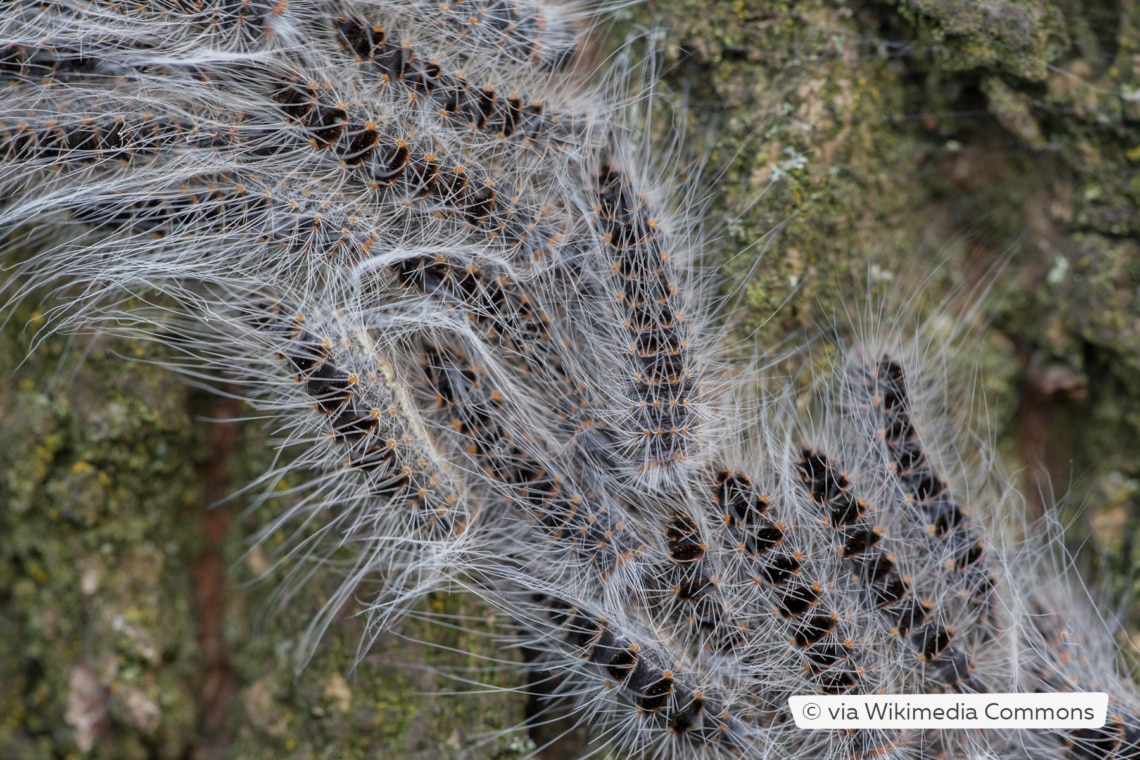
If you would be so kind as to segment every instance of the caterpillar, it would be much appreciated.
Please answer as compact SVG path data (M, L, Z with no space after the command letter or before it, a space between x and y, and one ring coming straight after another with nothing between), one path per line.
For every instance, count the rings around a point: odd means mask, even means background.
M90 335L94 366L107 366L106 345L183 378L208 417L257 417L250 488L216 482L238 460L232 439L203 454L165 425L185 392L172 383L110 405L86 431L72 429L86 394L30 381L0 413L8 438L5 528L12 636L21 702L60 715L53 732L13 708L15 756L42 741L61 751L184 753L202 735L239 754L263 741L285 754L319 752L329 727L388 722L394 701L416 687L384 676L401 650L459 655L423 672L428 691L484 683L503 698L500 717L435 744L406 721L355 742L373 752L542 756L547 722L569 753L665 757L1138 757L1137 694L1116 661L1110 626L1093 619L1051 523L1024 518L1018 486L975 444L962 444L961 385L949 372L994 294L965 307L937 296L935 316L915 316L940 277L876 258L884 247L923 251L908 227L886 240L887 185L866 201L871 239L838 188L872 184L862 150L919 192L898 135L933 151L923 129L986 142L987 129L925 117L883 139L866 116L877 93L898 109L927 61L923 35L991 54L978 92L1019 151L1040 151L1038 121L1061 136L1108 124L1083 151L1108 150L1136 134L1132 116L1088 111L1088 102L1049 78L1050 101L1034 95L1060 54L1072 65L1109 60L1106 10L1072 48L1041 46L1057 28L1048 12L1007 25L956 26L938 9L799 12L744 3L705 11L744 35L665 44L658 53L695 106L669 115L699 126L718 99L764 105L721 125L731 140L749 123L744 149L715 142L708 165L726 162L721 189L754 206L721 232L728 246L751 247L773 228L765 258L740 254L715 273L712 232L699 232L695 183L655 114L670 110L651 65L640 93L628 72L642 42L629 43L595 71L607 12L620 23L643 9L523 0L12 3L0 10L0 225L6 237L5 315L36 328L3 344L8 363L34 367L66 337ZM280 584L276 597L298 628L273 656L283 665L337 651L363 678L352 686L336 670L289 696L271 676L227 659L215 602L202 602L209 673L192 727L159 688L165 660L178 656L148 611L176 614L153 586L170 551L131 531L87 549L123 514L97 507L135 498L114 488L141 456L176 474L201 461L212 497L249 501L245 570ZM790 695L1015 691L1108 691L1110 721L1100 730L803 732L786 706ZM1060 288L1073 261L1126 260L1134 238L1125 191L1101 202L1090 168L1068 167L1086 200L1065 252L1040 279ZM154 445L120 458L85 439L154 419ZM30 611L66 578L82 594L63 630ZM835 273L867 285L828 285L827 252L870 241L870 260ZM49 660L38 643L79 631L94 639L64 666ZM144 577L136 591L108 581L119 554ZM710 74L750 62L765 78L733 86ZM893 48L884 35L903 22L916 24L912 47ZM216 554L225 501L202 514ZM135 482L139 501L169 505L169 493ZM531 699L529 720L506 694ZM813 318L835 342L807 335ZM801 65L827 87L799 80ZM246 727L225 717L239 703ZM1035 29L1023 39L993 29ZM918 175L937 161L921 153Z

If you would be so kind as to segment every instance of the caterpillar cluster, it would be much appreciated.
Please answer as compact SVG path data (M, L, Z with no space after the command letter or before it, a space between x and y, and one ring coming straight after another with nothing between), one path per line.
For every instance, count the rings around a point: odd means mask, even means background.
M178 371L245 389L245 400L272 420L292 470L312 472L306 495L290 502L275 526L296 525L293 558L338 565L345 581L311 631L315 640L348 599L367 598L374 631L395 625L423 593L455 583L473 590L512 621L533 658L528 667L556 675L551 708L577 717L601 750L652 757L783 758L1063 757L1108 760L1140 758L1140 700L1107 663L1093 672L1074 665L1072 628L1081 608L1062 592L1031 588L1009 569L1023 556L988 533L1001 517L999 499L939 458L945 421L914 387L924 368L914 342L883 337L856 342L809 415L774 396L763 399L758 435L744 447L733 424L732 381L718 372L716 312L701 286L688 225L653 172L635 109L579 72L593 12L577 4L524 0L275 0L132 1L10 2L0 12L0 230L35 240L33 253L17 253L9 306L47 286L78 295L54 313L56 329L125 330L164 342ZM789 695L1082 690L1111 691L1110 724L1099 730L1026 732L800 731L786 708Z

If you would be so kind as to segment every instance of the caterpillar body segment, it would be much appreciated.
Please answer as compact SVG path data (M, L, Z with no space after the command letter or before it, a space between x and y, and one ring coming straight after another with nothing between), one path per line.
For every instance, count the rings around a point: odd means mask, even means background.
M615 427L624 434L623 454L636 481L668 487L685 481L689 470L698 466L706 456L702 425L707 415L703 405L701 381L707 360L695 332L694 314L689 311L692 295L681 289L684 279L685 253L658 216L659 210L638 184L637 176L614 159L602 158L588 176L587 206L602 248L594 266L602 272L600 289L607 294L607 318L615 322L612 339L621 357L621 372L614 376L624 392L615 398Z
M794 514L776 500L768 496L743 472L725 468L705 475L707 508L722 529L719 540L732 555L739 584L750 589L752 599L733 601L745 621L744 629L755 632L776 630L775 642L768 641L762 647L770 658L774 647L783 645L792 668L801 671L810 691L838 694L870 689L883 677L868 650L869 643L857 629L860 619L829 572L834 556L819 551L808 533L797 530Z
M916 670L927 688L970 692L984 690L972 677L974 663L971 654L955 644L954 626L947 622L931 600L918 598L909 579L901 574L896 558L883 545L883 530L874 524L873 507L852 493L850 480L826 455L814 449L802 449L795 464L803 486L813 500L825 513L828 524L836 531L838 552L857 575L870 600L885 615L891 636L905 639L912 648L918 663Z
M0 21L0 35L11 32L19 42L32 42L46 37L63 45L74 41L93 53L94 58L123 59L160 48L180 58L204 58L222 61L240 57L278 55L305 42L314 20L319 19L326 5L321 0L151 0L144 2L123 2L119 0L57 0L50 3L11 2L13 10Z
M485 485L510 507L501 517L511 523L523 518L539 532L528 565L538 577L550 576L581 590L583 597L631 598L640 579L645 542L639 538L624 506L559 458L555 447L536 430L533 435L518 432L511 424L517 410L509 393L496 385L494 373L457 340L434 339L418 342L414 360L426 394L421 404L429 413L441 440L459 447Z
M906 500L914 519L927 533L931 550L942 568L943 576L958 589L976 615L979 628L983 629L992 613L994 578L985 564L985 539L969 519L965 508L954 496L947 482L934 466L925 450L912 413L904 370L900 362L884 354L877 362L866 365L863 370L869 408L876 421L875 436L882 441L887 464Z
M521 372L547 420L542 426L553 434L562 456L573 456L583 469L602 479L623 473L616 431L605 411L606 393L600 386L604 370L600 369L606 358L584 333L575 308L592 300L588 282L577 289L557 280L558 268L537 278L523 278L490 261L455 259L440 255L411 257L391 267L403 285L453 309L459 320L467 322L480 337L483 347L515 372ZM639 500L638 494L629 494L628 499Z
M461 510L458 494L432 463L429 451L410 428L382 365L375 367L364 376L339 364L335 354L342 352L353 353L350 337L342 334L339 341L312 333L307 325L316 321L287 303L267 301L261 305L262 313L253 317L257 328L273 338L282 357L314 404L314 409L325 417L330 435L345 451L345 464L365 476L369 493L403 506L426 534L441 537L463 534L469 519Z
M393 625L422 594L431 590L465 565L477 515L464 493L462 475L443 462L424 434L423 425L405 392L396 385L390 360L370 338L365 326L286 299L258 295L241 312L242 325L275 354L276 363L308 402L308 409L270 407L289 428L288 445L314 438L321 441L301 460L328 473L326 487L291 508L271 529L297 523L290 552L296 562L336 562L345 579L301 642L308 654L343 606L355 597L365 597L371 637Z
M552 703L548 709L589 717L600 741L636 755L653 749L679 756L716 758L742 754L763 756L780 732L767 732L766 725L777 718L773 704L757 709L741 700L733 684L684 653L633 614L603 615L598 604L528 581L525 589L516 586L520 578L500 567L487 572L494 580L485 580L483 588L494 586L497 603L514 618L522 633L521 644L536 653L530 666L553 681L553 689L543 698Z
M490 56L514 67L531 68L543 71L558 71L570 66L578 53L580 37L591 10L587 4L577 2L553 3L529 2L522 0L462 0L458 2L438 3L433 0L418 0L413 12L424 15L436 33L459 41L475 55Z
M363 73L382 86L402 89L409 104L420 104L442 124L459 131L474 131L524 146L574 145L587 137L589 117L564 110L555 105L491 82L472 81L463 72L446 70L438 59L406 42L380 24L372 23L362 17L345 17L334 22L337 44L359 64Z
M454 220L452 235L460 240L502 242L522 266L556 260L558 248L569 238L569 222L554 198L536 194L514 171L507 173L496 165L484 166L478 157L447 149L444 139L428 139L388 117L341 99L313 80L307 80L298 72L289 72L272 96L287 123L296 130L300 146L309 145L313 161L338 165L358 196L362 194L379 207L426 217Z

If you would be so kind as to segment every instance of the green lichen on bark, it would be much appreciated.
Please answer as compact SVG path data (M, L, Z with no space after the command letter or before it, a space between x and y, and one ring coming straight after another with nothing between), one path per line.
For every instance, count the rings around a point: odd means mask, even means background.
M386 757L474 759L487 757L503 760L524 755L534 746L518 727L524 718L525 700L511 689L519 685L518 669L505 664L490 665L484 657L495 656L509 664L510 653L497 652L496 642L488 637L492 616L479 601L468 596L436 594L422 605L437 615L458 615L465 621L484 619L488 622L465 631L447 630L409 620L396 627L400 635L386 634L358 661L356 648L363 632L353 619L342 620L324 640L311 665L294 678L294 636L256 636L234 662L242 688L240 699L243 719L225 756L249 758L369 758ZM285 613L288 630L302 632L316 609L303 602ZM459 680L448 680L447 671L457 679L470 679L503 690L484 693ZM471 691L468 697L450 692Z
M193 425L185 410L185 388L167 373L124 361L111 352L131 347L50 339L24 360L41 320L21 309L0 337L0 363L8 379L0 406L0 554L0 616L6 629L0 639L0 753L7 757L77 757L90 748L96 756L121 758L174 757L194 737L196 652L188 560L195 547L191 527L201 500L192 477Z
M1065 55L1069 43L1063 10L1059 3L1042 0L1015 0L978 3L967 0L898 0L888 4L913 27L915 41L925 47L947 71L969 71L982 68L1004 71L1026 80L1043 81L1055 60Z

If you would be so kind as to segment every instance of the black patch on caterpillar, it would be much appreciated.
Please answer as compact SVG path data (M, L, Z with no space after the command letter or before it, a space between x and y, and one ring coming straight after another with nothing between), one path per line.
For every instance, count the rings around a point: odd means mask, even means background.
M778 599L778 608L781 615L787 618L797 617L814 605L819 599L819 594L811 587L800 583L787 588Z
M908 596L900 601L897 606L889 609L889 615L900 635L905 636L916 626L924 624L930 616L931 608L929 604L918 600L912 596Z
M697 527L689 517L676 513L666 529L666 535L669 555L675 562L686 563L701 559L704 555L705 548Z
M369 24L361 18L350 17L335 20L334 25L338 44L368 71L377 74L391 84L408 88L414 96L426 98L435 105L441 115L458 117L467 127L504 138L517 135L528 141L538 142L551 137L562 139L581 132L583 117L562 117L540 101L526 101L516 93L501 93L489 84L473 85L461 76L444 72L436 61L417 56L413 48L379 26Z
M782 554L765 559L760 565L760 573L771 586L778 586L788 578L800 571L801 563L795 556L788 554Z
M949 646L953 639L953 635L949 630L942 626L932 622L923 626L911 636L913 643L925 659L931 661L937 659L941 652Z
M830 615L815 615L799 621L793 635L794 644L801 649L816 644L831 632L837 625L837 619Z

